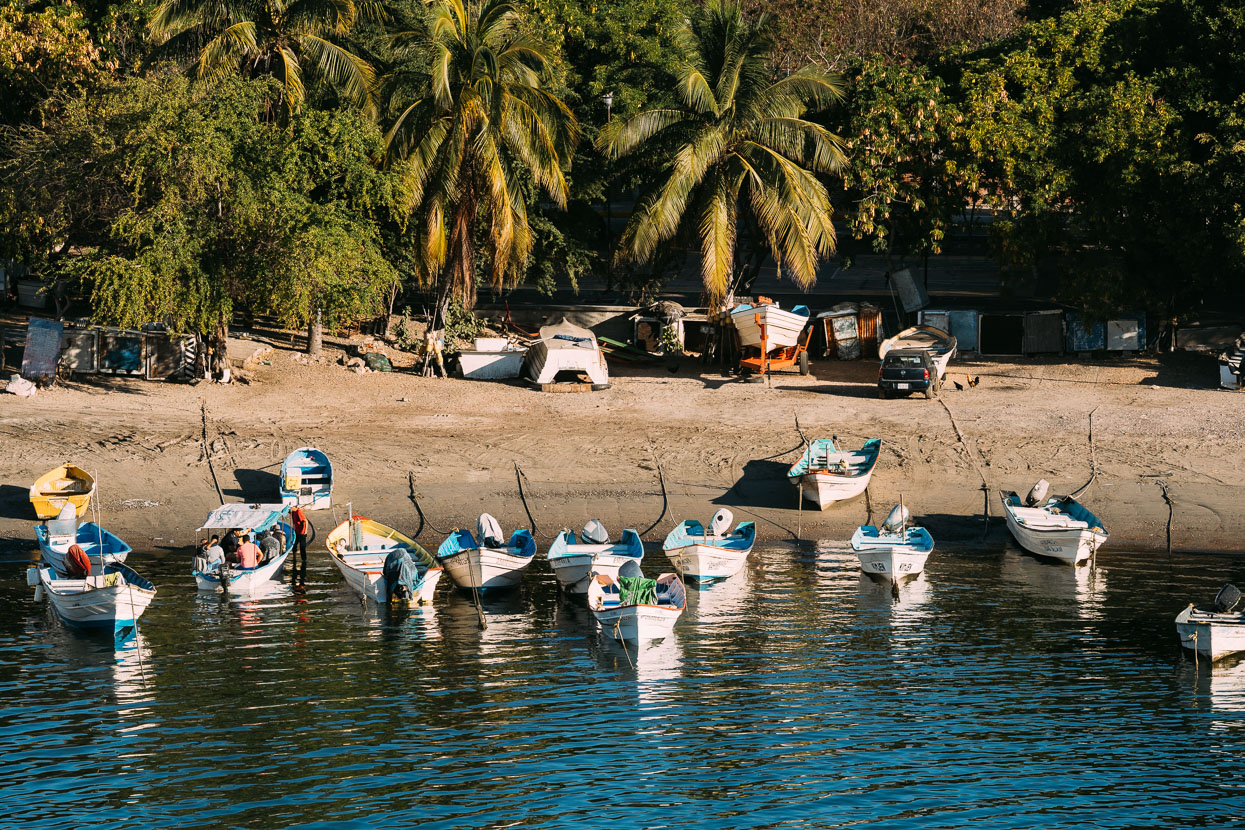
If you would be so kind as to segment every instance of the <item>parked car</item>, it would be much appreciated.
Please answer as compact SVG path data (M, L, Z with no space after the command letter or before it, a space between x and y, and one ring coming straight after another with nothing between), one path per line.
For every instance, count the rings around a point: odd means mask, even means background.
M941 386L936 367L929 352L922 349L894 349L887 353L880 366L878 381L879 398L888 398L894 395L906 395L916 392L923 392L926 398L934 398Z

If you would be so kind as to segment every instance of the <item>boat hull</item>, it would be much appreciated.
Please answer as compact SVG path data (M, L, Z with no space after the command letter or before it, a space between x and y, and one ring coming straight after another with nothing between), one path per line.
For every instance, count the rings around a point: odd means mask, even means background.
M56 613L68 626L85 629L113 629L131 626L141 617L155 595L155 591L130 584L121 579L119 584L107 586L102 576L79 579L54 578L51 569L44 568L39 570L40 585Z
M799 486L803 499L823 510L836 502L848 500L862 494L871 480L872 470L863 475L846 477L823 472L812 472L803 474L799 480Z
M666 551L668 558L675 569L683 578L701 581L709 581L726 579L738 573L744 566L751 549L743 550L734 550L702 544L692 544L679 548L671 549Z
M487 548L473 548L459 551L438 560L455 584L462 589L490 590L511 588L519 584L524 572L532 560L531 556L518 556L503 549Z
M115 548L100 555L98 541L79 541L77 533L74 537L49 535L45 526L36 526L36 539L39 545L42 561L59 575L66 575L65 558L72 544L81 544L91 564L92 573L101 572L106 564L124 563L131 549L113 534L103 530L101 535L106 541L105 548ZM96 538L91 532L84 534L92 539Z
M383 571L384 555L372 558L375 560L362 563L348 561L330 549L330 556L348 585L363 596L380 604L386 603ZM443 573L443 568L428 568L417 588L414 600L415 604L431 604L437 586Z
M741 307L731 312L732 320L737 332L741 346L761 346L761 331L756 322L756 317L759 313L766 330L766 347L770 350L794 346L798 343L799 337L811 318L806 314L800 314L771 305Z
M1245 615L1236 613L1199 612L1190 605L1176 617L1176 626L1181 646L1213 661L1245 651Z
M862 572L887 578L895 582L899 582L922 573L926 562L931 552L914 550L902 547L890 547L880 546L856 551Z
M1091 529L1032 530L1017 523L1009 512L1006 516L1008 528L1019 545L1025 550L1038 556L1056 560L1065 564L1076 565L1088 560L1107 540L1107 534Z
M620 567L630 561L639 561L635 557L600 553L573 553L548 559L557 579L564 589L571 593L586 594L592 574L604 574L614 579L618 578Z
M243 595L268 586L275 580L280 580L283 566L289 553L283 553L270 561L250 570L241 570L231 567L229 571L229 580L227 592L231 594ZM196 569L193 573L199 590L221 590L222 586L219 572L215 570L204 572Z
M669 635L682 612L682 608L642 605L634 605L592 611L603 632L618 640L638 642L663 638Z
M66 504L74 505L76 516L80 518L87 512L90 502L96 491L96 483L93 476L75 465L67 464L52 470L39 477L29 491L29 499L39 519L56 519Z

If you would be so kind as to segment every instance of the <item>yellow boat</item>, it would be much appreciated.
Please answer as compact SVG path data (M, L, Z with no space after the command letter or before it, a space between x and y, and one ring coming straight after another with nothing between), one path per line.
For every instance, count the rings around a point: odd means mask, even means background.
M83 469L71 464L66 464L50 471L39 477L30 489L30 500L39 519L49 519L56 518L67 502L75 506L77 516L81 517L85 514L96 488L95 479Z

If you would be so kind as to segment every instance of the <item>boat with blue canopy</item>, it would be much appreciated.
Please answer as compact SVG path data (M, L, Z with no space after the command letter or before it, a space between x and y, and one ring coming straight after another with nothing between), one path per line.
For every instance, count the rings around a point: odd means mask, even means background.
M724 507L715 513L707 530L696 520L684 521L673 529L663 543L663 548L671 563L684 578L702 581L726 579L741 570L755 542L756 531L754 522L741 522L733 532L729 529L734 515Z
M202 556L195 556L192 569L199 590L224 590L232 594L247 594L281 577L283 566L295 543L295 534L287 520L289 508L283 504L255 504L236 503L223 505L212 511L199 531L217 531L221 536L235 529L254 536L265 531L276 532L280 546L280 554L251 568L243 568L231 563L209 562Z
M518 584L524 571L533 560L536 550L535 542L530 531L523 529L517 530L506 540L496 519L486 512L479 517L476 537L469 530L457 529L439 546L436 557L458 588L483 590L509 588Z
M330 508L331 504L333 480L332 464L325 453L313 447L308 446L293 450L281 465L280 496L283 504L289 507L298 506L313 510Z

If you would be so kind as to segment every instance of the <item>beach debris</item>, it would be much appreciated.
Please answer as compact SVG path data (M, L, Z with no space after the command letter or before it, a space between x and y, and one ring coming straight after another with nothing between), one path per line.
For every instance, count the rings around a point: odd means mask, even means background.
M36 392L36 387L32 382L23 378L18 374L14 374L6 386L6 392L22 397L32 397Z

